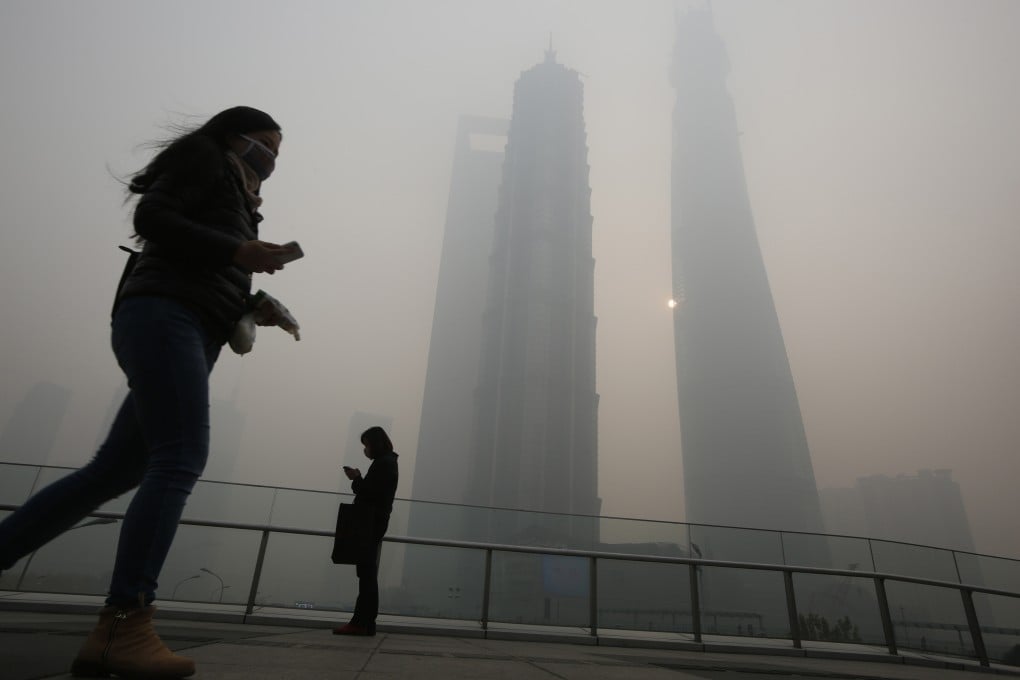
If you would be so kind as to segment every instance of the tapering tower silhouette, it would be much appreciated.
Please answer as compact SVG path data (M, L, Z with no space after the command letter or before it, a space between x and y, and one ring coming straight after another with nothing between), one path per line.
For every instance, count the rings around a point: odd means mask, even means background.
M734 105L725 85L729 62L709 9L693 10L678 18L672 77L676 93L673 128L672 208L672 253L676 360L687 520L693 522L810 531L822 531L819 499L793 378L757 236L747 190Z
M478 380L483 331L482 323L489 277L489 255L493 247L495 217L508 124L508 120L462 115L458 121L443 243L440 263L414 474L412 497L417 500L462 502L470 466L472 417Z

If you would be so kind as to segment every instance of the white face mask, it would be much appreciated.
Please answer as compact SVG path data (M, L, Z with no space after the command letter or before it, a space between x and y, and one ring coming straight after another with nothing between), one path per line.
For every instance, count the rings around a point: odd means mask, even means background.
M252 138L242 134L239 137L249 142L247 148L239 154L240 158L254 171L261 181L266 180L272 173L275 167L275 161L277 154L264 144Z

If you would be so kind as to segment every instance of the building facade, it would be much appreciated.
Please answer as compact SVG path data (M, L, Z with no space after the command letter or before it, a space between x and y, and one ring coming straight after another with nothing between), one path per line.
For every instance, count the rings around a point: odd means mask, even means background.
M847 489L825 489L822 493L826 524L830 532L894 541L899 541L974 553L975 547L959 484L953 479L951 471L943 469L933 470L923 469L912 475L874 475L858 478L854 487Z
M490 268L489 257L493 244L494 225L508 124L506 120L462 115L458 123L425 384L412 493L413 499L444 502L462 502L467 484L475 394L478 383L482 338L482 326Z
M814 476L794 383L757 236L746 184L734 105L725 85L729 62L709 9L691 11L678 19L672 78L676 93L673 128L672 207L672 256L676 360L687 521L775 529L822 531L822 521Z
M550 49L544 61L522 74L515 87L513 111L500 187L490 270L472 434L471 460L465 502L478 505L593 515L600 511L597 489L597 395L595 385L594 267L586 137L583 115L583 87L578 73L558 63Z

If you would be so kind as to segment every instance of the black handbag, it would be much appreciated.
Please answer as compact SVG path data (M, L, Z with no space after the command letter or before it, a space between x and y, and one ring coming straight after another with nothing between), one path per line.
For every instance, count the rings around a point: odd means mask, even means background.
M374 542L373 538L374 520L374 507L367 505L358 505L341 503L338 511L334 542L331 558L334 564L347 564L356 565L370 559Z

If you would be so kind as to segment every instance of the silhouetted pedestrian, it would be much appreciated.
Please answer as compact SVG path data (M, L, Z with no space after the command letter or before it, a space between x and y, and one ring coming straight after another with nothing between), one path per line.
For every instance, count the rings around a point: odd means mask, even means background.
M143 170L132 177L128 190L139 197L134 213L134 226L141 251L130 258L114 301L111 345L130 388L106 439L89 464L43 489L0 524L0 571L73 526L105 502L138 487L122 523L108 597L97 624L71 666L75 676L185 677L195 673L194 661L169 651L152 628L157 580L173 540L186 500L205 466L209 448L209 374L222 348L249 307L252 272L275 273L289 248L258 240L260 185L273 172L282 137L279 125L266 113L246 106L220 111L200 127L182 133L164 145ZM260 323L270 325L279 319L265 318Z
M375 636L379 602L378 573L382 542L387 530L399 478L397 457L390 439L382 427L374 426L362 433L361 438L365 454L372 462L364 478L357 468L344 466L344 472L352 482L352 489L355 495L354 505L368 508L367 516L372 528L372 539L364 554L364 558L355 566L359 582L359 591L353 615L349 623L333 629L333 634Z

